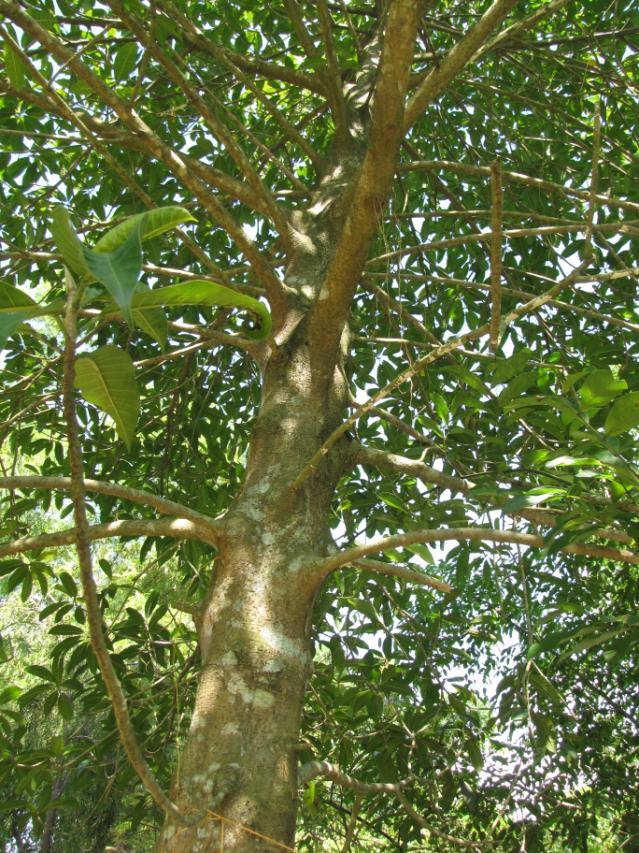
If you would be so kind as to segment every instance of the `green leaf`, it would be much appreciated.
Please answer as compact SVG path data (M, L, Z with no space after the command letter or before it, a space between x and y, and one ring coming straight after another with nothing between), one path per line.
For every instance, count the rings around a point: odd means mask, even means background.
M225 306L244 308L259 316L261 320L261 328L256 332L252 332L251 336L258 338L266 337L270 333L271 325L271 317L267 307L257 299L235 291L225 286L206 280L194 279L165 287L134 294L133 302L134 308L147 307L170 307L192 305Z
M113 71L115 79L119 82L126 79L131 73L135 67L137 58L137 48L135 42L130 42L121 46L116 53L113 65Z
M566 704L565 700L561 693L547 677L540 668L533 664L530 670L530 679L540 693L545 694L552 703L560 709L565 710Z
M90 250L83 246L84 257L89 268L97 280L104 285L122 312L128 324L133 325L131 306L134 291L141 271L142 263L140 235L139 225L136 225L123 243L114 250L109 252Z
M625 432L639 424L639 391L635 391L624 395L615 401L610 410L606 419L604 426L605 431L608 435L613 436Z
M71 575L67 572L63 571L58 576L58 580L67 594L73 598L76 598L78 593L77 585Z
M76 362L76 385L82 392L86 400L95 405L113 418L118 434L130 450L140 412L140 403L133 364L128 354L113 345L106 345L93 353L79 358Z
M35 302L26 294L20 290L4 282L0 282L0 348L4 347L7 340L19 327L24 321L35 314L38 310Z
M32 665L25 668L27 672L38 677L47 681L55 683L56 679L52 672L44 666L36 665Z
M52 212L50 230L55 244L62 255L66 264L73 273L80 276L90 276L90 270L84 255L84 247L72 225L67 211L61 207L55 207Z
M622 379L615 378L609 368L604 368L593 372L587 377L579 390L579 394L585 406L590 407L600 407L608 403L628 388L626 381Z
M20 56L7 41L5 47L4 54L6 73L12 87L16 89L23 89L25 85L26 73L24 64Z
M471 737L466 743L466 748L471 762L475 770L480 771L483 766L483 757L480 745L477 739Z
M83 633L82 629L78 626L66 624L61 624L52 627L49 631L49 634L53 636L77 636Z
M174 228L183 223L196 220L185 208L177 206L165 206L128 217L105 233L94 245L93 250L97 252L111 252L121 246L139 225L140 240L150 239Z
M0 691L0 705L17 700L21 695L22 691L19 687L15 686L9 686Z
M57 707L62 718L67 721L73 719L73 704L67 695L63 693L59 693L57 701Z

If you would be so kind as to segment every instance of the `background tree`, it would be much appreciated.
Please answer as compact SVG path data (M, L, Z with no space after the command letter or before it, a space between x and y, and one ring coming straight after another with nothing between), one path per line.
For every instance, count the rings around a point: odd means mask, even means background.
M637 204L636 14L633 3L508 0L486 2L185 2L181 0L31 3L0 0L4 54L2 101L3 236L0 332L4 346L1 403L4 597L1 785L7 849L104 849L106 842L159 851L311 849L618 849L637 840L637 449Z

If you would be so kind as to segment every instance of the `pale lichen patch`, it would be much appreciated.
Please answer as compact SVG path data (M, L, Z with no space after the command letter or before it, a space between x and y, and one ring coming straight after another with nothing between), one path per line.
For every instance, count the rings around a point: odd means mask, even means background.
M253 703L256 708L261 709L271 708L275 701L274 697L272 694L265 690L259 688L254 691Z

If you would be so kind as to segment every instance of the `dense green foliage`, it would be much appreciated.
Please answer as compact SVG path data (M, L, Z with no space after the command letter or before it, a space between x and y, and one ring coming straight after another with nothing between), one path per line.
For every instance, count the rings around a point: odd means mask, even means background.
M495 354L480 340L428 366L357 422L357 440L422 461L466 483L458 491L398 472L359 468L339 485L332 521L339 546L414 528L489 526L543 534L543 548L462 541L383 554L385 561L413 561L455 588L447 595L351 568L331 577L317 601L314 674L308 693L301 760L329 760L366 783L417 777L406 794L432 835L386 794L367 795L359 805L355 850L454 849L441 833L504 850L631 850L639 846L638 566L596 548L638 549L639 316L637 306L639 135L636 3L571 1L475 60L419 119L403 147L396 182L353 306L348 374L354 398L365 400L436 344L478 327L490 319L490 265L491 164L499 157L504 175L502 315L548 289L586 257L589 271L545 307L508 325ZM1 235L0 332L7 334L0 376L1 475L68 476L60 390L62 338L58 323L67 253L51 231L56 209L64 208L86 247L146 206L185 208L194 219L142 243L143 283L153 290L183 281L236 288L244 302L220 303L220 297L146 301L135 274L126 297L89 263L116 303L93 283L81 321L82 357L123 352L135 366L141 414L130 417L138 393L129 381L124 425L107 417L105 398L86 393L78 406L87 477L148 490L214 516L228 508L242 481L252 420L259 402L259 374L249 355L211 332L248 337L256 323L241 308L252 310L264 293L236 238L216 222L174 172L138 140L88 84L19 28L4 23L5 59L0 98ZM49 548L1 558L0 839L6 850L32 850L55 823L55 850L97 850L120 841L148 851L161 820L124 757L85 629L85 614L72 552ZM246 187L233 145L238 143L285 214L303 203L319 165L279 118L284 117L317 156L328 150L334 129L322 93L233 63L233 54L262 59L312 78L327 61L304 51L284 3L177 1L219 52L200 50L165 6L130 0L127 13L143 21L163 56L187 76L231 141L220 141L193 102L115 12L119 4L39 0L25 6L40 25L56 35L173 150ZM214 550L199 542L146 537L97 546L99 591L112 657L126 691L141 745L166 790L188 722L199 660L190 612L206 593ZM341 849L356 794L317 778L303 793L298 849ZM1 542L67 527L71 501L63 491L15 489L0 491ZM487 3L448 1L426 4L415 72L429 68L457 42ZM348 1L330 6L336 55L345 81L359 67L355 38L364 44L382 3ZM215 195L281 274L284 255L276 228L265 211L215 177ZM104 494L90 494L92 523L155 517L153 510ZM544 3L522 0L507 24L535 13ZM298 2L312 38L319 44L312 3ZM595 172L598 192L613 202L588 200ZM576 544L591 546L591 555L560 550ZM259 329L268 333L266 304L261 302ZM596 104L601 112L601 145L596 140ZM594 212L590 259L587 221Z

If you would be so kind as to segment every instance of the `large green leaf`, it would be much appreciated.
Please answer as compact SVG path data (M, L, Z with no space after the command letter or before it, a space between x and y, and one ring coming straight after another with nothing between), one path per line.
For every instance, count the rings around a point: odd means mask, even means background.
M607 434L613 436L624 432L638 425L639 423L639 391L636 391L626 394L615 401L610 410L606 419L604 427Z
M140 240L150 239L176 227L180 224L191 221L195 221L194 217L184 208L177 206L166 206L136 214L127 218L112 228L101 237L93 247L95 252L111 252L123 244L136 227L139 226Z
M112 252L106 252L90 250L85 247L83 251L87 265L97 280L104 285L122 312L128 324L133 325L131 306L134 291L141 271L142 263L141 247L139 225L136 225L122 244Z
M111 345L107 345L90 354L76 360L76 378L75 383L87 401L92 403L112 417L115 423L118 434L130 450L140 412L140 402L133 363L129 355L121 349Z
M258 300L227 287L207 280L194 279L185 282L135 294L133 300L134 307L164 307L194 305L228 306L246 309L259 316L261 323L260 329L250 333L252 337L263 338L270 334L271 324L271 317L267 307Z
M66 264L72 272L80 276L90 276L90 270L84 255L83 246L72 225L67 211L61 207L57 207L52 211L50 228L54 242L63 257Z
M7 340L25 320L34 315L38 310L35 302L26 294L20 290L4 282L0 282L0 349L4 346Z

